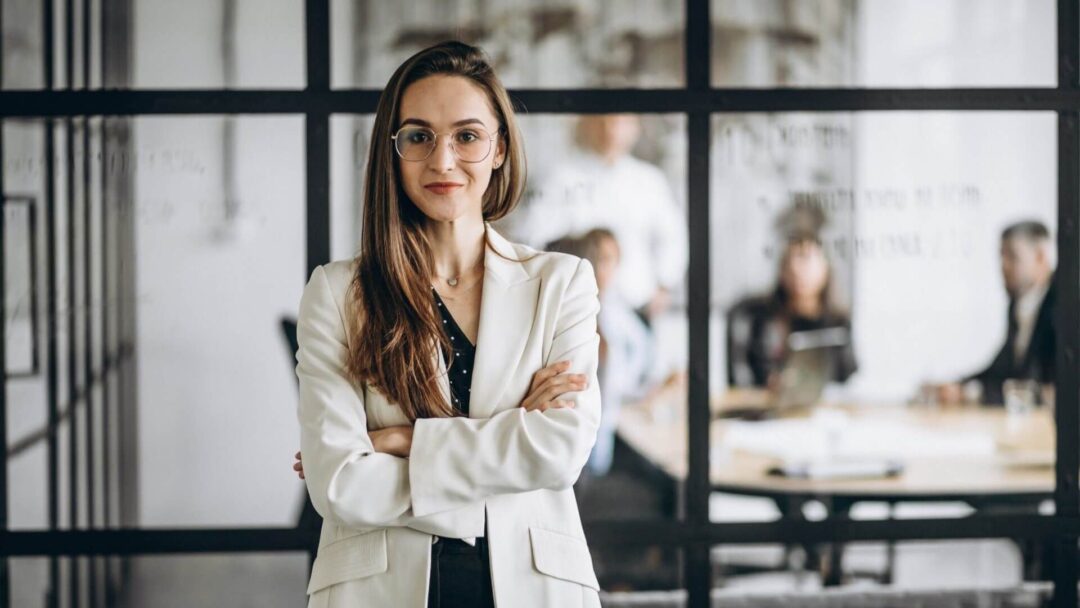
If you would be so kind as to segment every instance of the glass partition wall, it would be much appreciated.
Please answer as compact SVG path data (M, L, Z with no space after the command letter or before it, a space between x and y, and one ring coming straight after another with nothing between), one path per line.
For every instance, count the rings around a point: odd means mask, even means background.
M486 49L518 105L530 164L530 187L520 208L497 227L516 241L565 248L536 217L602 203L609 190L565 179L600 121L632 129L635 174L649 176L649 197L671 221L644 256L626 233L616 231L626 275L666 259L674 279L655 315L646 315L656 357L647 366L655 390L621 408L610 470L575 486L605 603L620 606L638 592L696 608L748 598L758 582L779 573L795 581L768 601L797 601L804 593L843 594L849 583L871 580L881 594L908 580L960 581L969 595L996 598L985 577L1058 606L1076 606L1080 499L1080 388L1076 372L1080 333L1080 12L1071 1L667 0L660 2L423 2L421 7L345 1L177 3L122 0L3 2L0 77L2 231L0 435L6 438L0 475L0 606L99 606L152 604L166 593L190 603L234 603L247 586L288 583L295 594L265 597L265 602L299 603L321 523L289 467L298 442L290 324L305 280L316 265L356 253L362 176L380 86L403 58L437 40L458 38ZM1048 228L1057 299L1049 357L1057 371L1024 405L1025 385L962 382L987 364L1009 336L1010 293L1003 274L1003 229L1029 219ZM777 299L807 266L826 278L837 325L800 333L773 322ZM821 464L822 454L862 465L902 461L901 470L860 479L799 478L796 465ZM819 359L787 354L828 351L828 382L785 383ZM230 578L219 596L194 582L215 574Z

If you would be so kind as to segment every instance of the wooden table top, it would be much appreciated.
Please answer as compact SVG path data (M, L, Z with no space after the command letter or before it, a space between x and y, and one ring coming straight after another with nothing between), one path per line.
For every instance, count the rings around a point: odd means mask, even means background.
M824 410L849 422L906 429L912 433L927 432L948 442L948 435L982 438L988 450L979 453L940 455L920 453L920 445L902 446L903 473L895 477L859 479L802 479L768 475L767 470L782 460L766 450L726 445L724 437L739 425L763 424L717 417L711 424L710 478L714 490L766 496L846 497L859 500L976 498L1050 496L1054 489L1054 421L1049 411L1039 410L1023 417L1008 416L1003 409L971 406L945 408L905 405L824 404L813 408L819 417ZM671 386L641 403L622 407L617 432L626 443L674 479L683 480L687 477L686 395L684 386ZM735 411L768 410L768 396L761 391L734 390L712 400L713 416ZM805 410L775 419L794 420L809 417Z

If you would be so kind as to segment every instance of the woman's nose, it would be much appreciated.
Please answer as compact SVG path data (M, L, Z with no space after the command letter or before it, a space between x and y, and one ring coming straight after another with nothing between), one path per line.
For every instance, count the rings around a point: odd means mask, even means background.
M433 170L444 172L452 169L456 161L455 154L452 148L450 138L448 137L440 137L436 139L435 147L428 159L429 164Z

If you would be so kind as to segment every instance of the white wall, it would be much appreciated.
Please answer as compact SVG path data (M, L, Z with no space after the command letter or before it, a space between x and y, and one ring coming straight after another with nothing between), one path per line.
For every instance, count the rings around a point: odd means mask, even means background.
M896 205L867 205L857 213L855 235L865 245L856 259L854 332L861 369L853 390L863 395L892 399L910 398L921 380L950 380L985 367L1005 340L1007 299L1001 283L998 254L1000 230L1011 222L1031 217L1056 227L1056 116L1052 113L873 113L857 117L856 191L865 195L892 193Z
M140 117L134 121L135 187L138 303L139 437L141 524L149 526L218 525L293 525L305 489L290 467L300 440L296 420L296 380L278 319L295 313L306 275L303 117L247 116L232 119L234 149L226 152L224 116ZM208 0L196 3L136 2L134 83L139 86L225 86L221 49L221 3ZM303 4L281 0L238 2L233 43L237 51L233 87L301 86L303 77ZM223 168L228 153L235 176L226 184ZM227 198L238 214L226 217Z
M921 380L950 380L984 367L1005 339L1007 302L1000 278L998 247L1000 231L1011 222L1028 218L1040 219L1056 232L1056 121L1054 113L955 112L907 113L876 112L857 115L855 126L855 191L865 194L890 192L906 200L906 208L866 205L856 215L855 236L877 246L856 258L854 331L861 371L852 383L851 393L875 399L893 400L910 398ZM858 15L858 80L872 86L1052 86L1055 82L1055 6L1050 0L1016 0L897 3L867 0Z

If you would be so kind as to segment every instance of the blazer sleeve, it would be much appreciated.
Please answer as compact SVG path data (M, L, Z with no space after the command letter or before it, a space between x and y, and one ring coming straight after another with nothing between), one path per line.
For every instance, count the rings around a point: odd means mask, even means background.
M454 418L419 419L415 423L409 465L409 476L413 514L423 516L455 508L493 495L544 489L562 489L570 487L577 479L595 442L601 408L597 372L599 337L597 333L598 292L592 266L581 259L568 285L556 317L556 325L545 366L560 360L570 360L570 372L587 374L587 389L567 395L576 403L574 408L554 408L543 412L514 407L486 419Z
M368 432L363 394L346 376L343 365L347 351L344 324L323 266L315 268L304 290L299 307L297 334L299 346L296 369L300 395L298 413L301 430L301 445L306 485L314 507L323 518L353 528L407 524L411 515L408 485L408 464L405 459L374 451Z
M977 380L983 384L985 391L992 391L994 385L998 385L1013 372L1013 354L1015 339L1015 333L1013 317L1013 305L1009 306L1009 324L1005 342L989 365L982 370L963 378L962 382ZM983 395L992 397L1000 392L1000 385L996 391L989 395Z

